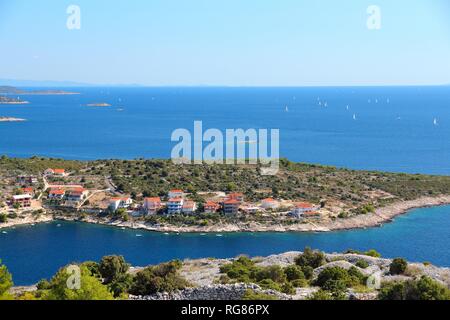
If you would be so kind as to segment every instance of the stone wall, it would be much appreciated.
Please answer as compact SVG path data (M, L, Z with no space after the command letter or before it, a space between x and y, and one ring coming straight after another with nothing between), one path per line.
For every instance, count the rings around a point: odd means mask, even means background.
M263 293L273 295L282 300L292 300L291 296L271 290L262 290L258 285L252 284L246 284L240 283L238 284L229 284L223 285L219 284L215 285L210 285L194 288L189 288L171 293L159 293L149 296L129 296L130 300L241 300L246 290L251 289L258 293Z

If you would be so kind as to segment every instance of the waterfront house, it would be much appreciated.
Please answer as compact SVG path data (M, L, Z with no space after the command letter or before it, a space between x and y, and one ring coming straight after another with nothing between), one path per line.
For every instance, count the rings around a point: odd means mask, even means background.
M279 205L277 201L271 198L266 198L261 201L261 207L265 209L274 209L278 208Z
M242 203L235 199L231 199L224 201L223 205L224 213L228 215L238 214L239 210L241 204Z
M241 208L243 212L247 213L248 214L254 214L260 211L261 210L260 208L255 206L252 206L248 205L250 206L245 206Z
M133 200L129 197L116 197L110 199L109 208L110 210L115 211L119 209L128 209L133 204Z
M204 205L204 212L207 213L213 213L217 212L220 208L220 206L217 202L211 201L207 201Z
M169 199L179 198L183 198L184 194L183 191L178 189L174 189L174 190L169 191L168 196Z
M53 176L58 176L62 177L67 175L66 174L65 169L53 169L49 168L44 171L44 175Z
M181 213L182 212L184 200L181 198L171 198L167 203L167 212L168 214L172 214Z
M51 200L62 200L65 196L65 190L63 189L58 188L54 188L49 191L48 199Z
M182 212L185 214L192 214L196 212L197 206L195 202L193 201L184 201L183 204L182 208Z
M156 214L161 207L161 199L158 197L152 197L148 198L145 198L144 201L144 209L147 215L152 215Z
M32 196L29 194L22 194L20 195L14 195L12 198L12 204L14 205L18 204L19 206L23 208L28 207L32 206L31 205Z
M298 218L300 218L304 216L311 216L316 213L318 212L319 208L318 206L315 206L310 203L306 202L299 202L294 205L294 207L290 213L291 216Z
M74 202L80 202L86 199L88 192L86 189L82 188L77 188L70 191L67 196L67 201Z

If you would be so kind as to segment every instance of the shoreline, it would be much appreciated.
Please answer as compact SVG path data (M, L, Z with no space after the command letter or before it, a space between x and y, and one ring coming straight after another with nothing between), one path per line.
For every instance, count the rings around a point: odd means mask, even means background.
M411 210L423 208L450 205L450 195L444 195L436 197L424 197L413 200L396 202L384 207L377 208L375 213L360 215L343 219L337 219L328 223L316 223L310 222L286 226L278 225L262 225L254 223L249 225L227 224L202 227L198 226L192 227L163 226L159 227L149 226L142 222L123 222L99 219L88 217L82 220L75 217L71 217L59 215L45 215L37 219L30 218L18 220L14 220L0 225L0 230L18 226L34 224L55 221L64 221L85 223L103 225L112 227L163 233L223 233L254 232L258 233L267 232L325 232L353 230L380 227L387 223L393 222L395 217L405 214L408 214Z

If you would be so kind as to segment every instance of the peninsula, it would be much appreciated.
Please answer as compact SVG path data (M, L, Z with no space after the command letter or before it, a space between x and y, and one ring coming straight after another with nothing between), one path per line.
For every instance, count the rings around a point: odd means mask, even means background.
M5 104L12 104L14 105L27 104L30 102L26 101L16 98L12 98L0 95L0 105Z
M258 165L220 165L216 164L188 165L173 164L170 160L102 160L86 162L44 158L16 159L3 156L0 160L0 177L4 183L0 185L0 228L19 224L32 223L54 219L73 220L163 232L236 232L240 231L257 232L271 231L286 232L326 231L378 226L413 208L446 204L450 203L450 177L427 175L348 170L333 167L291 162L281 158L279 173L275 176L262 176Z
M49 89L29 90L25 90L10 86L0 86L0 94L9 95L76 95L81 93L75 92L71 92L62 90L54 89Z

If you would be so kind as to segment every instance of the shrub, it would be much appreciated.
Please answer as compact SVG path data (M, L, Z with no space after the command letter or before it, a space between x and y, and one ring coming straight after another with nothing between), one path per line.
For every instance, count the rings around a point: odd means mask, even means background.
M423 276L418 280L411 280L400 282L389 282L383 284L378 296L378 299L383 300L450 300L450 290L441 284L427 276Z
M4 264L3 266L0 259L0 297L7 294L7 291L11 288L13 284L12 277L7 268Z
M282 283L286 281L286 276L283 270L280 266L276 265L272 265L274 266L270 266L263 268L258 268L251 276L252 279L254 279L259 282L260 281L265 279L269 279L275 282Z
M181 267L181 261L173 261L168 263L162 264L155 266L148 267L137 273L130 288L129 293L136 295L150 295L159 292L171 292L185 288L190 285L184 278L178 275L178 271Z
M300 268L302 269L302 271L304 274L306 279L312 279L312 278L314 274L314 269L312 267L308 266L304 266Z
M313 268L314 269L319 267L325 263L325 255L321 252L317 251L313 251L310 247L306 247L303 253L296 257L295 260L296 265L300 266L301 267L308 266Z
M390 267L390 274L395 275L403 274L405 272L408 265L407 261L405 259L401 258L396 258L391 262Z
M282 290L282 288L279 283L277 283L270 279L264 279L259 282L258 281L258 285L262 288L267 290L268 289L275 290L281 292Z
M305 279L299 279L291 281L291 284L296 288L300 288L309 286L308 285L308 281Z
M305 279L305 276L302 270L299 266L295 265L290 265L284 269L284 272L286 276L288 281L298 280L301 279Z
M0 223L6 223L8 219L6 214L0 214Z
M332 291L341 291L346 289L346 288L362 284L365 282L365 276L359 272L356 267L352 267L348 270L337 266L334 267L326 268L319 275L315 282L316 285L324 289Z
M354 264L358 267L364 269L368 267L369 266L368 262L362 259L359 260Z

